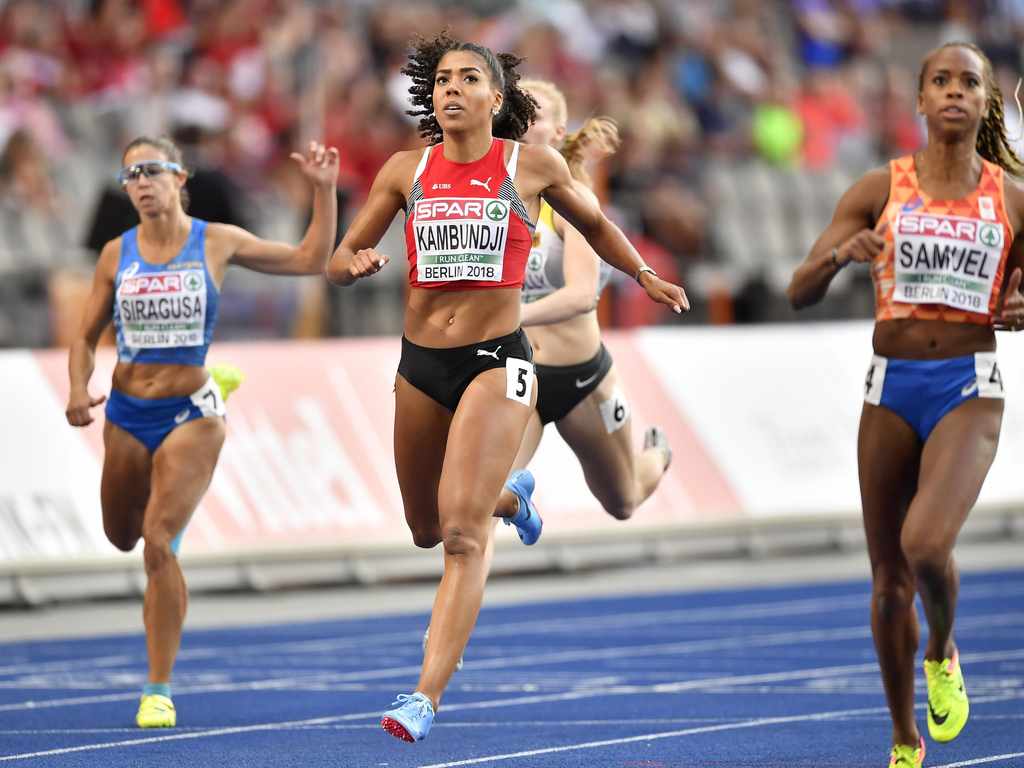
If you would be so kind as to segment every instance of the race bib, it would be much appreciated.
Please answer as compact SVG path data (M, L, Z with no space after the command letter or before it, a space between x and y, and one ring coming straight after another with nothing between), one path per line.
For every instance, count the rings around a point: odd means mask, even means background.
M125 345L134 348L164 348L201 346L204 342L207 283L205 273L200 270L184 270L180 272L160 272L137 275L138 264L133 263L124 272L117 290L116 299Z
M531 398L534 379L534 371L533 364L525 360L510 357L505 359L506 371L506 397L527 406L531 405Z
M190 396L191 401L201 412L204 417L219 416L226 416L226 407L218 386L211 376L202 388Z
M617 385L609 399L599 404L599 409L608 435L612 434L619 430L626 422L630 415L629 404L627 399Z
M1001 223L949 215L902 213L896 219L894 238L894 302L919 304L926 303L940 304L976 313L988 314L996 275L1001 261L1005 234Z
M418 201L415 205L413 227L416 252L417 276L421 283L467 280L494 282L502 282L504 252L508 234L510 207L504 200L465 198L433 198Z

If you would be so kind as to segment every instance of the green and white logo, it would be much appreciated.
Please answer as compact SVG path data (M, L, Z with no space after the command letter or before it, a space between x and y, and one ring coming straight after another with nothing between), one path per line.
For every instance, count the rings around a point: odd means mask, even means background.
M198 272L192 271L185 274L183 281L185 288L190 291L199 291L203 286L204 282L203 275Z
M989 224L983 224L979 229L978 237L981 243L991 248L1001 247L1002 243L1002 227L997 225Z
M508 205L501 201L495 200L490 202L486 205L485 212L486 216L492 221L497 222L505 220L508 212Z

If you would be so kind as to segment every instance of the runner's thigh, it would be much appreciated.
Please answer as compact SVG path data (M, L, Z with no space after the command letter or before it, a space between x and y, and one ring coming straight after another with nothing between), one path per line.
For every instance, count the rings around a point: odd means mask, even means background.
M887 564L905 568L905 561L900 544L901 532L907 512L916 492L921 456L921 444L916 432L901 417L887 408L864 403L858 439L858 461L864 523L870 559L873 568Z
M531 386L524 394L528 402L507 397L509 375L506 369L497 368L483 372L472 381L463 395L450 428L438 496L441 525L444 532L454 526L465 532L469 526L486 538L487 522L493 514L500 493L521 444L528 420L533 413L536 401L536 386Z
M105 449L101 483L101 503L105 533L110 542L120 549L127 551L133 548L142 534L143 520L150 493L150 481L152 466L152 454L137 438L110 421L104 423L104 441Z
M398 375L396 379L396 406L394 436L394 446L397 476L402 496L407 523L418 546L432 546L441 540L438 518L438 487L445 458L445 450L453 415L449 410Z
M597 388L562 419L556 423L556 428L579 460L588 486L602 504L616 502L632 494L634 483L634 453L631 416L628 402L617 368L613 365Z
M951 551L962 526L977 499L996 452L1003 410L1003 399L975 398L962 403L943 417L933 430L922 451L920 477L917 492L904 525L904 539L932 555L942 557Z
M205 417L191 420L175 428L164 440L153 455L152 490L144 522L144 536L149 540L163 540L169 542L184 528L209 486L225 438L226 430L224 419L219 417Z

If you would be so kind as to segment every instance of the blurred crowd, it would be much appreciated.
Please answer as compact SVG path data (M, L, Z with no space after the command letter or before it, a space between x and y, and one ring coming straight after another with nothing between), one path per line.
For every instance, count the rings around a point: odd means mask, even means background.
M920 148L924 129L916 113L917 69L922 55L941 40L970 39L988 52L1007 100L1007 119L1013 136L1021 134L1014 96L1024 40L1024 0L0 0L0 346L64 344L96 254L104 242L133 224L134 212L114 182L122 148L134 136L161 132L175 136L197 176L189 182L196 215L240 224L264 236L294 239L302 235L311 192L288 155L312 138L341 150L343 225L362 202L378 169L393 152L420 145L401 72L413 32L429 36L450 25L454 36L526 57L520 74L553 80L569 94L570 129L592 114L611 115L620 124L622 149L595 169L599 194L651 264L686 284L696 310L679 322L776 320L780 277L806 254L806 240L824 226L836 198L818 200L871 166ZM402 270L392 279L339 293L322 282L231 277L218 338L397 332L401 312ZM609 326L672 320L655 314L625 281L617 281L601 305ZM762 253L758 230L743 233L761 200L792 191L796 201L764 200L766 217L789 217L799 237L776 238L781 255ZM822 313L864 313L864 302L840 303Z

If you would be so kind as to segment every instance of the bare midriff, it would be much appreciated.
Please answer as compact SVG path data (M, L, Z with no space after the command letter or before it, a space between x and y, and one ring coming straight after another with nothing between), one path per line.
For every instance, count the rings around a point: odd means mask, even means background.
M468 345L507 335L516 331L519 326L521 292L519 288L508 288L464 291L441 291L413 288L405 314L404 335L409 341L419 346L431 348L450 348Z

